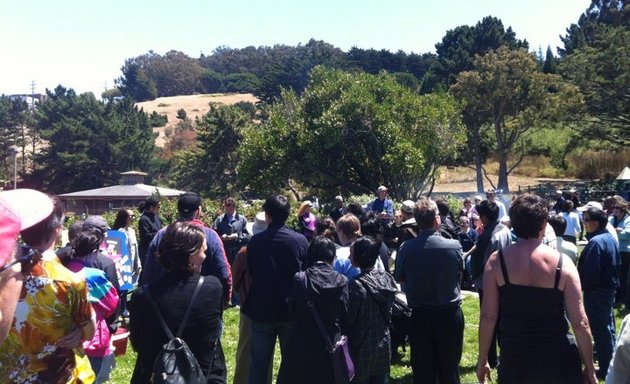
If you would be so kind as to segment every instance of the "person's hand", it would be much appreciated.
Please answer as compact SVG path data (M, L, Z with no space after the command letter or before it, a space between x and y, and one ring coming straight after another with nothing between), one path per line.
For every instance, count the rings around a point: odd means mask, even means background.
M388 213L386 212L380 212L379 214L379 218L383 219L387 219L388 217Z
M583 383L592 384L597 384L598 380L596 376L596 373L594 369L589 372L590 371L585 368L583 371Z
M80 328L76 327L69 333L64 336L57 342L57 346L61 348L70 349L80 346L82 341L82 336Z
M616 229L616 232L621 233L623 230L623 228L618 227L614 228Z
M483 364L479 362L477 365L477 377L478 381L480 384L484 384L487 382L492 382L491 371L491 369L488 362L483 363Z

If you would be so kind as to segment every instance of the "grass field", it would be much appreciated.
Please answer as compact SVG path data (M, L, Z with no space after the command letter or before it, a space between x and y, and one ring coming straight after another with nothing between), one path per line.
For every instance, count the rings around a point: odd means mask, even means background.
M465 316L465 325L464 348L461 364L462 383L476 383L475 369L477 354L477 330L479 319L478 299L474 296L467 296L462 303ZM238 329L239 313L237 309L231 308L224 313L225 326L222 341L228 368L228 382L230 382L234 368L234 359L238 337ZM117 366L112 375L111 383L121 384L129 382L135 361L135 354L129 346L126 355L117 358ZM409 355L409 347L401 362L392 366L390 384L412 383L412 376ZM275 353L274 369L276 373L279 366L280 359L279 349Z
M460 367L462 384L470 384L477 383L476 372L479 314L479 305L476 295L465 295L462 306L465 318L465 328L463 352ZM224 332L222 340L228 371L228 383L232 383L232 376L234 368L234 361L238 335L239 310L232 308L224 312ZM112 373L110 383L119 384L128 384L132 374L136 355L129 345L126 355L117 358L117 366ZM409 354L409 347L400 363L392 365L389 384L405 384L413 382ZM274 362L274 372L277 373L280 361L280 353L277 347ZM616 312L617 330L623 317L620 313Z

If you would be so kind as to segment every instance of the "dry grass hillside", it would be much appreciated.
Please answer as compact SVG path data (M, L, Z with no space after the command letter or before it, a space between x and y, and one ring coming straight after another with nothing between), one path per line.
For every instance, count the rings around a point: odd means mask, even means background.
M138 108L141 108L150 115L154 111L160 114L165 114L169 120L165 127L153 128L158 134L156 141L157 146L164 146L164 128L177 125L178 120L176 116L179 109L184 109L191 120L202 116L208 112L211 103L231 105L242 101L255 103L259 100L251 94L200 94L196 95L177 96L157 98L155 100L137 103Z

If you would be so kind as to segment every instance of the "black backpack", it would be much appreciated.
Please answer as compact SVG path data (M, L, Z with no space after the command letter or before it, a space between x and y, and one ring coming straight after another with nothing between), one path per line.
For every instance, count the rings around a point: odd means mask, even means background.
M203 283L204 277L200 276L199 280L189 305L175 336L173 334L166 323L150 293L147 285L144 286L147 298L152 305L159 321L165 333L169 339L163 346L155 361L151 378L151 383L156 384L201 384L207 382L207 378L203 373L201 368L197 360L185 341L181 339L181 335L184 329L188 319L195 299Z

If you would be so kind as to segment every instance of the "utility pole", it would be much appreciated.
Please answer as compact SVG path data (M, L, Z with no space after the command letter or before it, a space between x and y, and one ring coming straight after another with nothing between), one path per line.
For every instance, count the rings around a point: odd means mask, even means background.
M35 81L31 81L31 109L35 108L34 107L34 90L35 92L36 83Z

